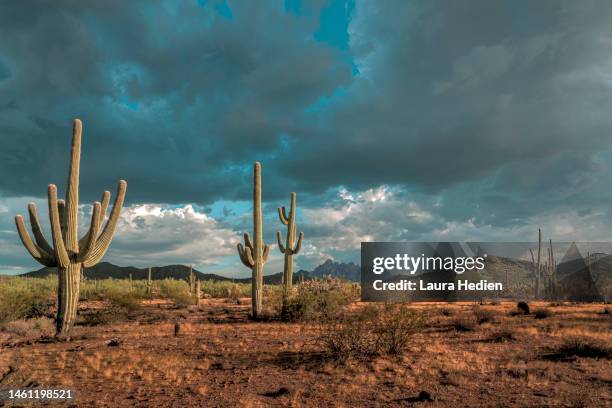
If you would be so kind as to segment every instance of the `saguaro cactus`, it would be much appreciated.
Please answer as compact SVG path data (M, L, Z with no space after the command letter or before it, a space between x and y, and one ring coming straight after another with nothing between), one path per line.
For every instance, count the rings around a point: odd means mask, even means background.
M35 204L30 202L28 209L31 226L35 241L34 243L30 237L21 215L15 217L16 226L22 242L32 257L45 266L58 268L58 303L56 325L57 335L69 335L76 318L82 269L92 267L102 259L110 244L119 218L128 184L123 180L119 181L116 198L106 225L101 229L110 200L110 192L105 191L102 196L102 201L93 204L90 228L82 238L78 239L78 206L80 158L81 148L82 124L79 119L74 119L72 145L66 198L65 202L57 199L57 187L53 184L48 185L48 201L52 238L52 247L44 237Z
M287 226L286 241L284 246L282 242L282 233L277 230L277 239L280 252L284 254L283 287L283 306L285 306L287 302L292 286L293 276L293 255L297 255L300 251L303 238L303 232L300 232L297 242L295 244L296 232L295 218L296 206L296 193L292 191L289 214L288 217L284 206L278 208L278 213L280 221Z
M147 289L147 294L150 295L152 294L152 271L150 266L148 269L148 273L146 285Z
M195 295L196 306L198 306L199 307L201 303L201 284L199 279L197 279L195 285L195 290L194 297Z
M533 252L530 248L531 257L534 270L534 275L535 287L534 296L536 300L540 298L540 291L541 269L541 248L542 238L541 229L538 229L538 243L537 262L534 256Z
M195 290L195 276L193 272L193 267L194 266L190 265L188 281L189 286L189 290L191 294L194 294Z
M253 220L254 228L253 232L254 238L252 242L248 233L244 233L244 246L240 243L236 244L240 258L244 265L252 269L252 316L256 319L261 317L262 311L263 289L263 268L268 257L270 248L268 244L264 244L262 236L262 220L261 197L261 166L258 161L254 165L253 211Z

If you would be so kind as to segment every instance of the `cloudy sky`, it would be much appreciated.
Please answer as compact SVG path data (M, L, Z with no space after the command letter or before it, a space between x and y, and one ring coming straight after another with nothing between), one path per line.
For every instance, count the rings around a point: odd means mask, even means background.
M46 185L53 182L65 189L72 119L79 116L84 122L81 198L84 222L93 201L123 178L128 181L127 203L107 260L122 265L194 264L200 271L247 277L249 272L239 261L234 249L244 230L250 230L251 163L262 162L265 240L271 244L280 225L274 209L288 203L291 190L298 193L298 228L306 233L302 254L297 257L298 268L310 269L328 258L358 262L361 240L484 240L521 241L534 238L539 225L554 240L612 240L612 1L390 1L330 0L121 2L60 0L51 2L2 2L0 13L0 273L17 273L40 268L20 244L12 219L31 201L46 209ZM283 259L275 246L266 273L280 272Z

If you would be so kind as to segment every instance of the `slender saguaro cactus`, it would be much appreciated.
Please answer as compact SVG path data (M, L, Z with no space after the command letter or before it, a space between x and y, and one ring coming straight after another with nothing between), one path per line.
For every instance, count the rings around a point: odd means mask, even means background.
M193 271L193 267L194 266L190 265L189 275L188 280L190 293L193 294L194 294L195 290L195 277Z
M556 300L557 294L557 289L556 272L557 268L553 248L552 239L549 239L550 247L549 251L550 253L550 289L552 298Z
M236 244L240 258L244 265L252 269L252 315L255 319L260 318L262 313L263 287L263 268L269 254L269 244L264 244L262 236L262 220L261 197L261 166L259 162L254 163L253 212L254 231L253 229L254 240L252 242L248 233L244 233L244 246L240 243Z
M198 306L199 308L201 301L201 284L199 279L197 279L195 285L195 294L196 306Z
M150 295L152 294L152 270L150 266L148 269L147 283L146 284L147 290L147 294Z
M534 269L535 291L535 300L539 299L540 295L540 289L541 267L541 244L542 240L541 229L538 229L538 243L537 262L534 256L533 251L530 249L531 256Z
M21 241L33 258L45 266L58 268L58 303L56 325L58 335L69 335L75 321L78 305L81 273L83 268L92 267L100 261L110 245L119 218L128 184L123 180L119 181L116 198L106 225L101 229L110 200L110 192L105 191L102 196L102 201L93 204L90 228L82 238L78 239L78 206L80 158L81 148L82 124L79 119L74 119L72 142L66 201L57 199L57 187L53 184L48 185L48 202L53 246L48 243L43 234L35 203L29 203L28 208L31 226L35 241L31 239L21 215L16 216L15 221Z
M296 232L295 218L296 206L296 193L292 191L289 214L288 217L284 206L278 208L278 213L280 221L287 226L286 241L284 246L282 242L282 233L277 230L277 239L280 252L284 254L283 288L283 306L286 305L292 287L293 275L293 255L297 255L300 251L303 238L303 232L300 232L297 242L295 244Z

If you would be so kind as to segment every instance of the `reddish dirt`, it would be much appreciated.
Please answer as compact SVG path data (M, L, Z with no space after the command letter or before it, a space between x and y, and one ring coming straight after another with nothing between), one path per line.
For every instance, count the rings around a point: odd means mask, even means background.
M204 302L200 309L174 309L165 301L150 301L126 322L77 327L70 342L41 341L25 334L0 332L0 389L24 387L72 388L77 396L75 401L48 405L88 407L292 406L319 407L365 407L414 406L443 407L574 406L597 407L612 406L612 365L609 358L571 357L557 358L549 352L569 337L588 339L612 347L612 316L603 313L604 305L581 305L545 306L553 315L540 320L532 316L509 316L516 304L486 305L479 307L491 311L493 318L469 331L457 331L454 321L472 312L474 304L419 304L412 307L425 310L431 317L427 327L413 336L409 351L400 356L380 357L367 361L339 362L325 355L317 342L318 330L316 325L276 322L252 322L248 320L248 299L239 306L218 298ZM103 306L98 303L82 302L81 315ZM180 322L180 334L174 337L174 324ZM424 400L423 390L429 394L431 401Z

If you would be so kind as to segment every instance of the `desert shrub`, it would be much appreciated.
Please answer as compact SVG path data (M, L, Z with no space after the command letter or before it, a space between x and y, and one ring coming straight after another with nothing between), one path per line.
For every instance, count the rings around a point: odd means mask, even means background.
M519 312L518 314L528 315L530 312L529 306L526 302L522 301L521 301L517 303L517 311Z
M495 343L512 341L516 340L516 338L513 331L509 328L502 328L498 330L493 332L492 332L486 341L491 342L495 342Z
M342 280L328 277L320 280L310 280L300 284L296 287L283 312L283 317L289 320L293 320L316 321L334 319L340 314L345 306L356 300L358 293L352 284Z
M124 311L128 313L133 312L140 309L141 305L138 297L133 293L128 290L119 290L106 293L106 299L109 303L109 309L118 309Z
M43 336L52 336L55 330L54 320L46 317L37 317L37 318L13 320L0 326L1 331L22 336L27 336L33 338Z
M405 304L388 304L383 306L373 305L365 308L355 316L351 316L345 313L333 320L328 321L324 326L322 333L319 339L328 353L336 358L343 360L349 358L366 358L380 354L400 354L406 350L411 335L423 327L427 319L426 315L410 310Z
M0 324L19 319L23 319L34 318L49 315L55 300L56 294L56 282L52 277L48 278L27 278L15 277L1 280L0 283Z
M140 299L144 299L149 297L147 293L146 285L146 281L142 280L133 280L131 286L128 279L115 279L110 278L98 280L88 279L81 282L80 297L81 300L108 300L108 298L113 296L113 293L122 292L120 293L130 292L132 297Z
M552 314L549 309L543 308L542 308L535 310L534 315L534 317L537 319L542 319L550 317Z
M466 332L475 330L478 323L474 316L460 316L452 320L451 327L457 331Z
M385 354L401 354L407 347L411 335L417 331L423 328L428 318L425 314L409 309L407 305L403 304L387 304L382 308L376 306L377 310L366 315L366 321L370 323L377 339L377 343L380 351Z
M454 310L448 307L445 307L441 309L441 314L445 316L450 316L454 315Z
M473 311L475 319L478 324L481 324L494 321L495 314L493 311L486 309L479 308L475 308Z
M105 308L86 312L81 315L81 324L92 326L110 324L124 321L128 319L131 313L135 312L141 308L140 299L135 293L125 288L115 287L112 289L107 288L104 292L99 294L104 296L103 300L109 303Z
M194 301L193 297L190 292L188 283L182 280L169 279L165 279L158 282L161 297L169 299L178 307L185 307L193 303Z
M586 337L573 337L565 340L562 344L545 352L542 357L545 359L561 361L577 357L590 358L603 358L608 359L612 358L612 349L608 346L594 339Z
M345 360L349 358L366 358L377 354L378 350L378 346L376 343L376 337L366 321L357 319L343 321L341 320L328 323L318 339L329 354L335 358L341 360Z
M201 281L201 290L203 294L208 295L213 298L230 298L235 299L242 297L250 296L251 285L244 283L235 283L228 281L220 281L208 280L206 281Z

